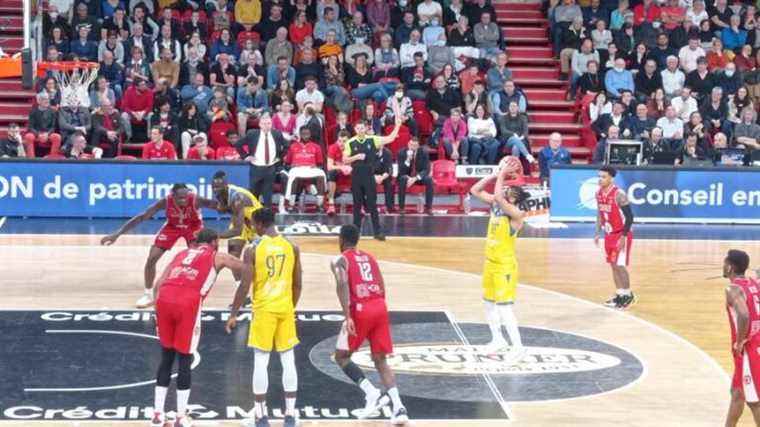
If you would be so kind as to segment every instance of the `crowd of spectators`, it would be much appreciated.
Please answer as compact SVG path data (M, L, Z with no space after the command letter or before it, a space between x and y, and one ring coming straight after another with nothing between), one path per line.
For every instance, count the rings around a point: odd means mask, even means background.
M597 144L593 154L593 162L605 162L608 142L615 139L639 140L643 142L643 163L658 163L703 165L723 162L725 150L744 150L744 164L760 159L760 127L757 122L760 88L760 30L755 3L746 1L664 0L617 1L583 0L552 0L548 11L554 51L561 63L562 77L571 83L568 98L577 100L588 116Z
M348 168L328 150L344 131L349 139L357 122L365 122L370 134L387 135L397 119L403 124L399 143L392 146L391 159L407 159L417 143L428 157L449 159L459 164L495 164L508 153L519 156L529 163L536 162L531 152L527 120L527 97L512 79L502 30L496 23L496 12L489 0L356 1L352 0L49 0L43 21L45 61L97 61L98 77L91 86L89 99L63 96L54 68L38 79L33 108L27 128L17 130L18 149L7 154L41 157L50 154L72 158L110 158L129 154L146 159L224 159L253 157L243 149L265 115L282 142L267 161L289 170L295 157L289 150L293 144L315 142L314 160L332 177ZM429 180L420 176L407 182L429 186Z

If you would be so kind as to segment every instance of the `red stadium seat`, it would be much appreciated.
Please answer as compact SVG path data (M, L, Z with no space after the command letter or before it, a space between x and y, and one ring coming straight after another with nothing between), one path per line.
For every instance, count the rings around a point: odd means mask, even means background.
M413 103L414 117L418 127L420 136L427 137L432 135L434 127L434 120L427 107L425 101L421 100L415 100Z
M435 193L454 194L458 194L459 198L459 208L463 209L464 193L464 188L460 182L456 179L456 162L449 160L437 160L432 162L432 176L435 187Z
M209 130L209 138L211 147L216 150L222 147L226 147L230 146L226 134L230 130L236 130L236 125L230 122L221 121L217 121L212 123Z
M391 152L394 159L396 158L399 151L404 149L407 147L408 143L412 136L411 133L406 125L402 125L399 129L399 133L394 141L386 146ZM393 125L387 125L384 129L384 134L387 135L393 130Z
M229 161L240 160L240 156L236 149L231 146L224 146L217 149L216 154L217 160L225 160Z
M137 157L129 155L116 155L118 156L114 157L114 160L131 161L137 160Z

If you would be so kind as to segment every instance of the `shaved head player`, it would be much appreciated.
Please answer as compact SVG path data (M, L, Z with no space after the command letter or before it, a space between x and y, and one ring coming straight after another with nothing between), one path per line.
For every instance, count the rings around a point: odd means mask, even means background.
M151 423L151 427L163 427L166 420L164 415L166 394L171 381L172 366L178 357L177 390L177 418L174 427L189 427L193 423L187 414L187 404L189 399L191 383L191 364L200 339L202 303L211 290L219 272L226 267L234 273L241 274L245 267L241 261L230 255L218 252L218 234L212 229L202 229L189 248L178 253L167 267L155 286L156 300L156 314L157 330L162 351L161 361L158 370L155 390L154 413Z
M735 427L741 416L745 403L749 406L756 424L760 427L760 333L760 290L758 283L753 279L744 276L751 262L748 254L739 250L729 250L724 260L723 271L723 277L728 279L729 283L725 290L726 300L726 306L731 332L731 339L734 364L734 373L731 386L731 400L725 424L728 427Z
M393 372L386 360L387 356L393 352L389 317L385 299L384 280L375 258L370 254L357 248L360 235L359 228L354 225L343 225L340 230L339 242L341 254L330 264L337 283L337 294L346 320L341 329L336 347L335 360L344 373L360 387L365 394L365 407L359 418L365 418L387 404L389 397L393 405L391 421L393 425L402 425L408 422L407 411L400 398ZM381 395L380 391L366 378L361 368L351 361L351 354L359 349L365 340L369 340L373 361L387 392L388 397Z
M150 219L161 210L166 210L166 221L157 234L154 242L150 249L144 268L144 280L145 292L135 305L139 308L149 307L153 302L153 286L156 273L156 264L166 251L170 250L179 238L183 238L188 245L194 242L198 233L203 227L201 208L216 209L219 204L215 201L196 196L185 184L178 183L173 186L169 195L153 204L144 211L130 219L115 232L102 238L101 245L110 245L116 242L119 237L142 222Z

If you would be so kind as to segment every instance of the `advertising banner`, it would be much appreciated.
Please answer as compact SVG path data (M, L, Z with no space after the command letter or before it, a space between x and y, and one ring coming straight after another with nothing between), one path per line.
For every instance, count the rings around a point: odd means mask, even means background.
M632 207L637 222L708 223L731 223L760 224L759 208L760 204L760 168L702 168L698 169L663 167L639 167L635 168L620 168L615 179L616 185L625 190ZM596 202L595 195L598 189L597 167L585 166L554 167L551 173L551 202L550 213L552 221L594 221L596 217Z
M249 164L237 162L195 162L191 163L134 161L127 162L105 161L0 161L0 216L69 217L129 217L135 215L157 200L167 195L174 183L185 183L200 197L213 198L211 183L214 173L221 170L227 172L229 182L248 188L249 180ZM213 210L203 213L210 216L217 215Z

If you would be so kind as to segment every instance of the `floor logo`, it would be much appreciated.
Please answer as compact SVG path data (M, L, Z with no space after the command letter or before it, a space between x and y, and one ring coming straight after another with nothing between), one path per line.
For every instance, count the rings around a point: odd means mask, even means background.
M505 374L527 374L570 373L601 370L620 365L621 360L615 356L586 350L545 347L528 347L525 355L517 364L511 362L508 352L496 354L486 346L478 345L434 345L418 346L397 346L388 361L389 365L397 372L408 373L452 375ZM366 349L355 354L353 360L362 367L372 369L371 353Z

